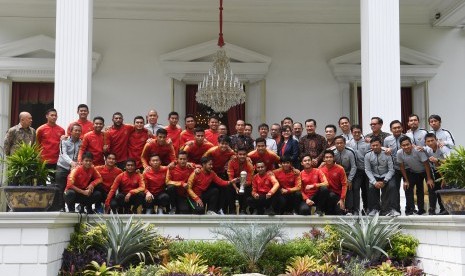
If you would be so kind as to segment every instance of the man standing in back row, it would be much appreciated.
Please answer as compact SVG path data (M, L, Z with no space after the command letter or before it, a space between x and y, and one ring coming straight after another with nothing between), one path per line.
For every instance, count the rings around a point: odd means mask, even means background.
M300 142L299 140L300 156L301 160L304 156L309 155L311 158L311 162L313 167L318 167L320 163L321 163L323 159L323 155L326 148L326 143L327 145L326 139L322 136L316 133L316 120L312 119L307 119L305 122L305 127L308 134L300 138Z
M4 151L7 156L12 154L18 149L22 142L29 144L34 144L36 140L36 133L35 129L31 127L32 121L32 117L30 113L26 112L20 112L19 117L20 122L18 125L14 126L8 130L4 142Z

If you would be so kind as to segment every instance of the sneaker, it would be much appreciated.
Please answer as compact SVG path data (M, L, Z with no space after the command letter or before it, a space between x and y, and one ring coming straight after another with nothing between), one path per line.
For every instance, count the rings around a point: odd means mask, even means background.
M376 210L371 210L368 214L368 216L374 216L379 212Z
M440 215L449 215L449 214L446 210L442 210L437 214Z
M324 213L322 211L318 210L317 209L314 213L315 216L319 216L320 217L324 216Z
M350 212L348 212L347 211L346 216L352 216L354 215Z
M400 216L400 213L393 209L394 210L392 210L387 214L385 215L391 217L395 217Z
M172 215L176 214L176 208L174 207L172 208L171 209L169 212L170 215Z
M218 213L220 215L225 215L223 211L223 209L220 209Z
M422 209L418 211L417 214L418 215L422 215L426 213L427 212L423 209Z
M435 210L431 209L429 209L428 212L429 215L436 215L436 214Z
M159 215L163 215L164 213L163 208L162 207L158 207L157 214Z
M216 212L212 211L207 211L207 213L205 214L210 215L218 215Z
M265 215L271 216L275 216L275 212L274 212L273 208L267 208L265 211Z
M148 215L155 213L154 212L153 208L150 208L146 210L145 214L149 214Z

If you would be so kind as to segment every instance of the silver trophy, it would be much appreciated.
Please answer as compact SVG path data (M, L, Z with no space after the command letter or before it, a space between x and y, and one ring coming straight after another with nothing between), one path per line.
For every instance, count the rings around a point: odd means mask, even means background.
M240 185L239 194L243 194L244 192L244 190L247 178L247 173L246 171L242 171L240 174Z

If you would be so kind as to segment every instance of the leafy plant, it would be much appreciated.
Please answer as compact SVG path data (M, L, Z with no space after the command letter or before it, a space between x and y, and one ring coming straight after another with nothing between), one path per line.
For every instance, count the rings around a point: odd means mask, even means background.
M458 188L465 188L465 148L462 146L457 146L450 154L446 159L442 161L441 165L437 168L441 175L442 175L441 179L442 179L448 184L454 185Z
M291 259L290 263L286 268L286 273L290 274L292 276L299 276L306 272L310 272L316 270L316 269L319 265L319 261L312 256L298 256Z
M419 245L419 240L412 235L404 234L400 232L392 236L390 240L391 248L387 251L390 257L399 261L405 264L407 262L411 263L412 259L415 257L417 249Z
M150 250L153 244L153 240L157 240L157 233L148 223L144 223L140 220L133 222L133 216L130 217L127 222L123 222L118 215L110 215L112 216L108 219L99 219L103 222L97 225L102 229L106 229L107 235L105 238L104 248L108 251L107 262L111 262L115 264L124 265L128 264L132 260L137 257L141 260L145 261L147 255L153 257L150 252Z
M70 243L67 248L70 251L77 251L82 253L86 251L87 249L92 248L102 248L105 242L105 237L107 234L106 227L96 227L86 223L80 223L75 226L75 231L71 235Z
M331 225L326 225L324 228L323 234L319 233L320 237L317 241L318 241L317 245L318 247L317 251L320 257L324 257L323 256L339 250L342 238L342 236L339 231L337 231L336 227Z
M227 223L218 228L210 231L216 234L222 236L232 244L233 244L237 251L246 259L248 272L253 272L257 270L257 262L263 254L268 243L278 237L284 237L284 232L281 224L271 224L258 226L258 224L240 225Z
M217 267L221 267L222 273L231 274L240 273L244 268L245 259L238 252L232 244L223 240L213 241L215 242L197 241L178 241L170 243L169 248L169 253L171 258L174 259L187 253L196 253L201 254L208 264Z
M156 265L147 265L144 263L140 263L140 264L136 266L132 266L128 269L122 273L122 276L156 276L156 274L159 270L159 267Z
M388 262L384 262L379 266L375 268L369 270L365 275L366 276L402 276L403 274L403 272L394 267L390 261L386 261Z
M350 258L350 260L346 263L345 264L345 271L349 273L351 275L365 275L366 272L367 274L366 264L369 262L366 260L361 260L357 258Z
M161 265L160 269L156 274L162 276L168 275L172 275L176 273L186 275L203 275L207 274L209 270L208 266L205 261L200 254L192 253L187 253L183 256L181 256L177 259L168 263L165 265Z
M345 252L352 253L362 259L366 259L370 261L378 260L383 253L386 257L388 255L385 250L391 237L399 232L399 223L394 223L392 219L384 224L380 223L378 214L373 217L365 217L359 216L356 221L347 221L341 218L341 223L336 225L335 228L342 237L341 246Z
M98 263L103 263L106 261L107 253L101 250L95 249L89 249L84 252L74 251L68 250L70 249L65 249L62 256L62 265L60 275L80 275L86 268L91 261L95 261Z
M6 173L8 183L13 183L22 186L45 185L49 174L53 172L53 170L46 168L46 161L42 160L40 147L36 144L30 145L23 142L14 153L6 157L6 162L7 166Z
M89 269L84 271L83 275L86 276L115 276L119 273L115 271L120 268L118 267L120 266L107 266L105 262L101 265L95 261L90 261L92 262L88 265Z

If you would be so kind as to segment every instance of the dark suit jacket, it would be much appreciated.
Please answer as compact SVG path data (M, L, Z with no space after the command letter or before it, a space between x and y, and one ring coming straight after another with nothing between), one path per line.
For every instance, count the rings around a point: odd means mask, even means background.
M284 154L282 154L282 149L284 146L284 139L281 140L277 147L279 156L282 157L285 155L289 156L291 159L292 164L295 168L300 169L299 150L299 142L291 137L288 141L288 142L284 151Z

